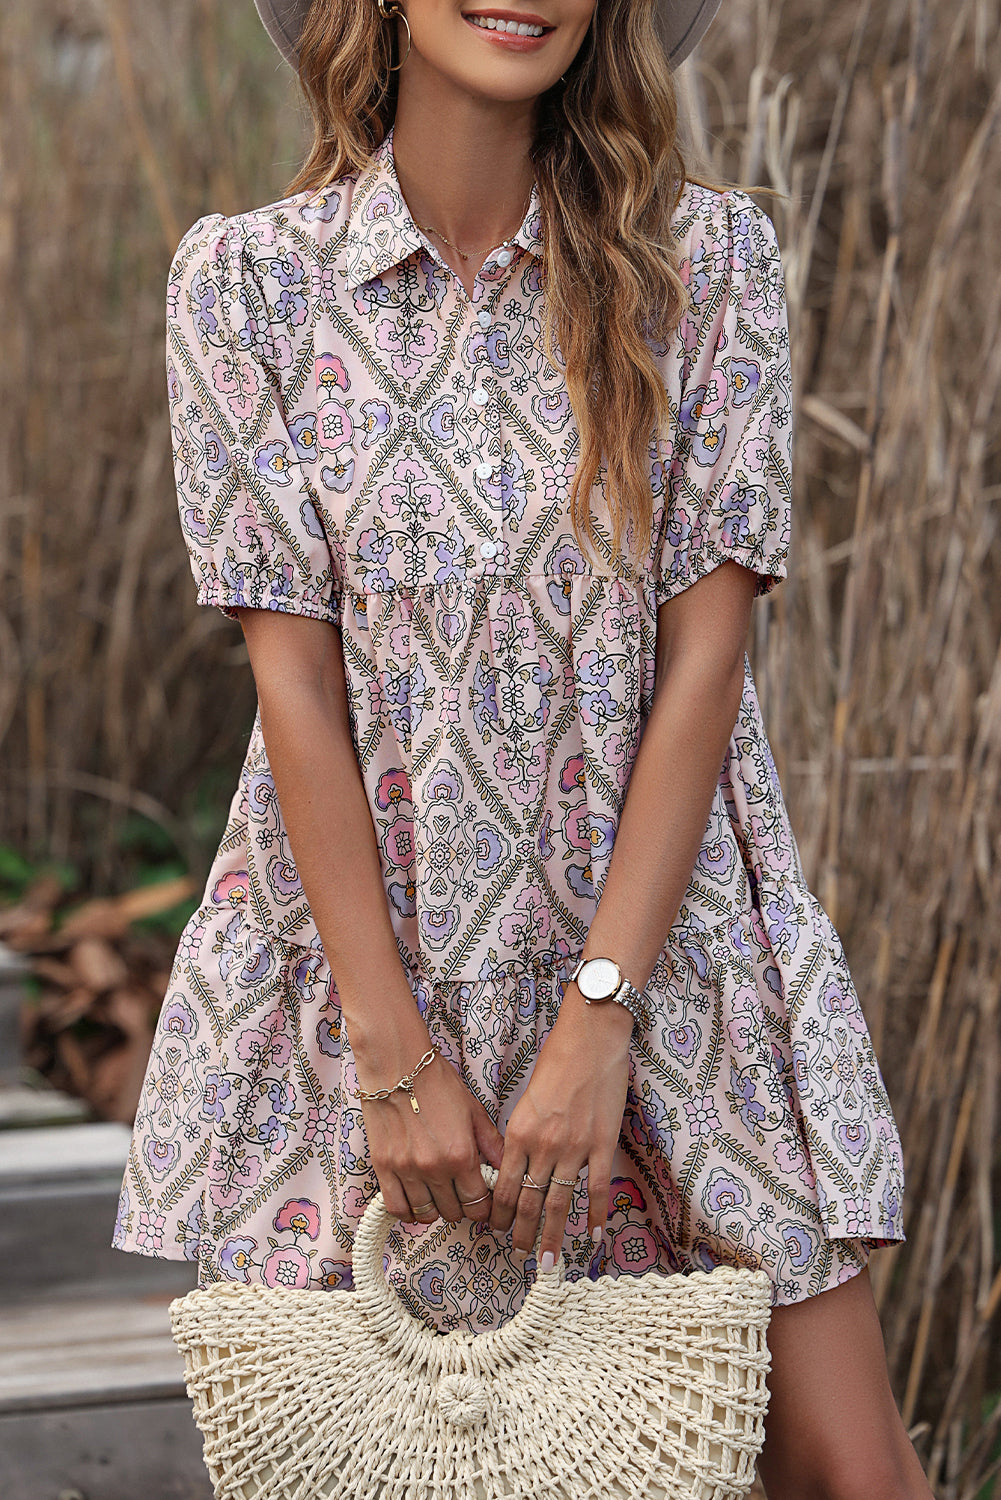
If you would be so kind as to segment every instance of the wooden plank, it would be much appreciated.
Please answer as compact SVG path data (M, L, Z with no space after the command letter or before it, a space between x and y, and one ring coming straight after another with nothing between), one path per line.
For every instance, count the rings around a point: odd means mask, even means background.
M0 1282L0 1305L48 1297L137 1295L144 1290L181 1294L196 1283L198 1270L175 1241L163 1247L173 1253L170 1259L129 1254L111 1248L130 1131L124 1125L102 1122L38 1130L0 1131L0 1262L5 1270Z
M35 1183L78 1178L82 1176L116 1179L120 1182L125 1167L131 1136L128 1126L112 1122L91 1122L38 1127L0 1132L0 1185L26 1180Z
M202 1459L202 1443L186 1400L162 1400L0 1415L0 1454L3 1500L49 1500L73 1492L94 1500L212 1500L212 1490Z
M38 1302L6 1309L0 1324L0 1414L60 1406L149 1400L153 1397L184 1397L183 1362L171 1339L166 1300L132 1301L110 1299L72 1304Z
M0 1086L0 1130L31 1127L38 1128L86 1121L91 1111L83 1101L48 1088L34 1088L14 1082L9 1086Z

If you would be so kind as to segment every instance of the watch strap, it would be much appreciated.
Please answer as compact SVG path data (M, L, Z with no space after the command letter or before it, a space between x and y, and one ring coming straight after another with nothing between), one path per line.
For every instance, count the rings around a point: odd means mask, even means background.
M645 996L627 980L623 980L617 991L604 1002L592 1002L585 997L585 1003L605 1003L614 1002L624 1006L633 1016L636 1023L645 1028L649 1021L649 1013Z

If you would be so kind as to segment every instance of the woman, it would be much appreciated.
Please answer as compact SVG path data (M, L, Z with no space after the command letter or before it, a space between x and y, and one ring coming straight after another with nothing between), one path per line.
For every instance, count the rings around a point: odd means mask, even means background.
M521 1305L542 1215L541 1266L563 1251L569 1277L762 1265L773 1279L771 1404L761 1474L773 1497L929 1495L892 1397L866 1265L871 1249L902 1239L900 1140L837 933L806 885L744 654L751 604L787 574L791 446L789 350L781 263L772 222L747 194L686 177L670 71L703 34L719 0L547 0L537 14L446 0L313 0L257 0L269 32L298 70L317 125L312 153L283 201L230 219L211 214L189 229L170 268L168 369L181 517L200 599L241 622L256 680L260 711L205 897L182 936L143 1091L114 1243L129 1251L198 1260L200 1279L348 1287L353 1229L377 1186L397 1220L388 1273L412 1312L438 1329L495 1327ZM481 1160L500 1168L493 1194L484 1189Z

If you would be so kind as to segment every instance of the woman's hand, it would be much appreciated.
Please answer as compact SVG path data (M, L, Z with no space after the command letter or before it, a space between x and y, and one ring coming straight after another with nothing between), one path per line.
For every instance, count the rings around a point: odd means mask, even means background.
M440 1217L454 1223L465 1217L482 1222L489 1218L492 1200L480 1171L481 1158L499 1168L504 1140L482 1105L468 1089L451 1063L438 1053L413 1081L420 1113L415 1113L405 1090L395 1091L386 1100L363 1101L362 1110L371 1158L388 1213L403 1220L428 1224ZM375 1082L361 1085L367 1089L389 1085Z
M493 1198L491 1228L511 1231L516 1254L523 1258L534 1246L543 1207L546 1221L540 1248L540 1270L550 1270L561 1249L574 1187L552 1182L545 1192L521 1184L526 1172L543 1187L555 1176L574 1183L584 1165L588 1170L588 1226L595 1243L600 1242L608 1212L612 1163L624 1114L629 1073L629 1045L633 1023L631 1012L614 1002L587 1006L575 984L566 984L559 1015L539 1053L528 1086L512 1112L504 1138L504 1150Z

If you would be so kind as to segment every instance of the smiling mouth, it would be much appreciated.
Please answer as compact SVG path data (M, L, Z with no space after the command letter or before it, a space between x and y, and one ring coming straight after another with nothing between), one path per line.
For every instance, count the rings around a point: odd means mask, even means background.
M463 19L476 29L493 33L498 38L512 38L537 40L551 33L555 28L540 22L534 18L530 20L518 18L510 14L503 16L488 13L471 12L463 14Z

